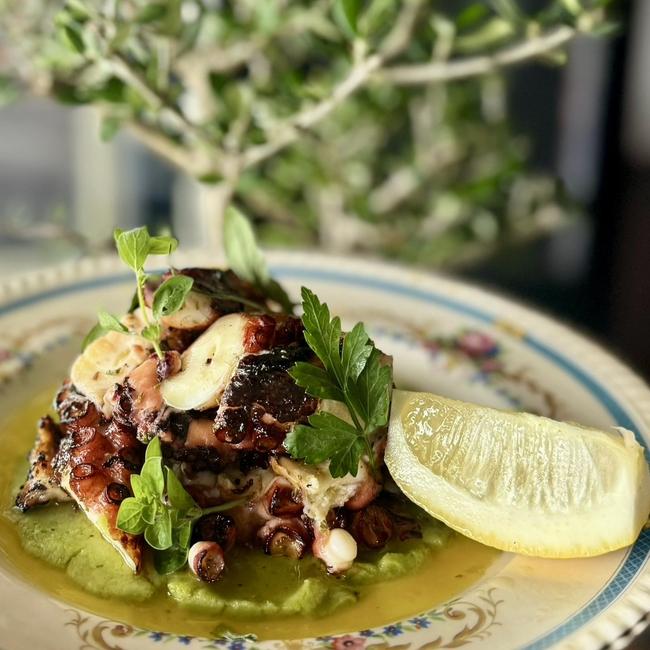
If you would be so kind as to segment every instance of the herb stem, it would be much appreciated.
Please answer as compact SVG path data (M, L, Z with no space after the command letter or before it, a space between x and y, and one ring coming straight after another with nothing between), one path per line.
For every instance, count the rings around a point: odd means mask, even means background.
M369 461L371 473L375 479L379 479L379 470L377 466L376 460L373 448L367 435L364 434L365 443Z
M141 272L137 272L136 275L138 300L142 314L143 321L146 326L149 326L150 322L147 312L144 295L143 289L145 277Z
M208 514L225 511L233 508L243 504L246 502L246 499L237 499L239 500L232 501L207 508L201 509L201 514L196 517L196 519Z
M150 320L147 311L147 307L145 301L143 288L146 281L146 276L142 271L138 270L136 273L137 294L143 321L146 327L150 327ZM159 340L151 340L155 352L159 359L163 359L163 355Z
M358 431L364 431L364 427L361 425L360 421L355 413L354 409L348 400L346 400L345 403L347 407L354 425ZM366 439L367 439L365 432L363 434Z
M378 478L378 470L375 457L369 437L372 432L369 432L361 425L360 420L356 414L352 405L346 399L346 404L352 420L358 431L362 432L362 435L368 456L371 472L374 478Z

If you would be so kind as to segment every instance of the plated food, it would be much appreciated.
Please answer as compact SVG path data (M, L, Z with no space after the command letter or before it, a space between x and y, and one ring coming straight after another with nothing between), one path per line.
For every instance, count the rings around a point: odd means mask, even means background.
M161 439L162 443L159 452L155 447L155 445L149 449L149 457L147 461L151 466L158 465L163 472L162 466L160 459L164 457L166 459L165 463L165 467L171 467L173 472L174 468L178 471L178 475L174 471L174 475L181 479L181 488L192 496L196 506L201 509L201 510L206 509L210 507L218 507L224 504L220 503L216 503L213 505L208 505L208 502L198 503L200 500L200 492L196 492L192 493L192 485L188 482L183 481L184 477L179 467L175 463L174 459L170 460L171 456L167 455L166 445L169 443L159 436L156 436L152 439ZM291 458L289 454L289 449L285 448L283 443L284 448L280 453L276 452L275 456L280 456L280 461L285 459L300 466L303 472L306 471L308 472L313 470L316 466L313 461L324 462L326 461L320 461L316 458L312 459L312 462L305 462L299 458L300 454L305 452L305 448L302 448L296 452L296 457ZM347 476L347 480L356 484L358 488L364 482L356 479L363 478L363 474L364 450L361 448L359 456L359 470L357 473L357 477L352 477L352 473L346 471L344 475L339 477L335 477L331 476L331 472L325 474L325 478L326 478L330 481L336 481L336 479L345 479ZM210 406L206 406L209 401L209 394L206 398L206 394L200 390L192 391L194 393L195 393L192 397L193 400L202 400L195 405L193 404L187 404L187 411L198 411L203 414L211 408L214 409L214 405ZM108 468L101 468L107 470L100 472L103 483L98 483L98 485L103 486L103 490L108 494L108 487L113 483L119 483L126 484L125 479L122 474L112 473L108 472L108 470L113 470L113 466ZM137 441L138 431L138 425L142 425L142 429L143 428L151 426L155 426L157 419L148 417L138 417L136 423L131 422L129 426L134 430L135 440ZM423 528L426 528L425 519L423 519L421 513L414 514L412 513L403 512L402 515L411 520L411 527L414 521L417 527L418 525L421 533L419 534L423 534ZM292 422L288 428L288 433L290 434L297 429L297 426L304 426L305 429L314 428L312 424L309 423L309 413L305 413L305 419L301 422L299 419L290 421L286 420L288 422ZM387 490L384 490L385 494L381 495L379 498L379 502L377 502L377 497L366 504L366 509L371 505L375 505L386 509L390 511L390 510L394 505L393 503L389 504L387 509L386 504L382 503L383 498L390 498L396 495L391 495L390 493L386 494ZM72 408L72 413L77 414L77 408L79 405L78 401L76 397L69 394L64 394L64 396L60 403L63 404L68 400ZM193 382L199 382L194 384L198 389L205 385L205 379L197 379L197 376L202 378L206 375L202 367L201 372L194 376L191 380ZM69 435L71 431L73 435L75 431L84 429L87 422L82 422L76 427L74 420L71 422L72 426L71 430L69 431L64 431L63 440ZM346 523L343 528L327 528L327 530L340 530L345 533L350 534L352 538L355 538L355 534L350 523ZM295 540L295 536L293 532L289 535L290 539L288 544L285 544L286 538L281 538L283 543L279 545L282 548L286 548L295 549L296 545L292 542ZM87 460L91 457L83 456L83 454L71 461L68 461L73 468L79 465L83 465L85 463L76 462L79 460ZM331 408L324 412L340 419L345 422L345 420L341 417L341 412L334 409L336 408ZM125 547L123 544L123 549L125 552L125 558L129 559L135 564L134 554L127 551L128 543ZM237 402L229 403L229 410L234 410L236 411L242 408L241 404ZM72 469L67 471L67 475L71 478L68 479L69 482L68 485L71 486L73 481L79 479L80 476L74 477L72 473ZM323 411L322 405L326 398L322 397L318 397L310 396L318 402L318 408ZM190 510L195 507L194 505L187 501L185 510L188 511L185 513L188 519L193 519L194 517L187 515ZM360 445L364 444L357 434L353 432L347 431L349 435L347 439L357 439L360 441ZM214 513L209 513L211 514L223 516L232 516L230 509ZM291 492L293 499L295 499L295 495L298 494L304 499L302 490L297 489L299 488L294 488ZM139 468L131 471L131 484L132 482L132 476L142 476L143 472ZM155 352L155 348L154 344L147 339L145 339L145 343L151 343L151 346L145 345L145 349L149 349L153 351L154 355L157 356ZM82 372L78 372L77 375L78 379L76 380L80 383L83 383L84 372L83 370L83 364L81 367ZM92 346L96 346L103 338L99 338L86 349L87 352L96 349ZM138 448L134 442L132 447L135 449L140 449L141 452L144 451L145 446L142 442L136 442L139 446ZM256 541L252 544L257 547L262 554L265 549L264 545ZM46 492L50 488L55 489L59 488L59 485L54 484L52 485L46 485L46 490L37 490L37 492ZM263 437L265 441L265 444L270 444L265 440L269 437L268 432L265 428ZM235 514L234 520L238 516L236 510L237 508L242 507L242 503L234 506ZM143 361L141 361L139 365L144 365L146 361L149 361L149 359L153 358L151 354ZM223 389L223 395L228 388L228 387L231 382L225 382ZM270 458L269 461L269 466L271 466L271 460L278 460L275 458L273 453L269 453ZM86 414L93 409L86 410L86 406L82 405L84 407L78 410L79 414L83 411L87 411ZM408 503L400 503L398 507L408 509ZM115 332L116 336L118 334L122 336L130 337L130 335L123 332ZM201 349L201 354L210 347L205 347L197 346L196 350L197 349ZM120 384L120 383L124 384L127 377L119 377L122 381L114 382ZM387 368L389 367L386 363L382 363L377 365L381 368ZM155 539L152 535L151 540L160 545L162 545L159 539ZM226 568L221 575L223 577L220 579L227 579L225 575L229 569ZM181 503L178 499L182 500L183 496L181 492L175 496L178 496L177 503ZM213 361L205 365L210 368L215 362L217 366L220 363ZM182 374L182 370L181 372L177 372L173 375L169 375L180 378ZM181 413L184 410L178 406L172 407ZM128 444L124 444L118 449L127 448L132 448ZM165 486L168 491L169 487L169 473L166 478L167 480L167 485ZM322 364L316 363L311 365L317 368L320 368ZM85 509L93 516L92 508L88 507ZM114 336L112 331L109 333L105 333L104 336ZM327 566L327 560L323 564L323 570L326 570ZM242 310L241 312L232 312L235 313L252 313L245 310ZM136 498L129 495L129 496L122 500L122 504L128 498ZM97 397L93 404L99 404L99 397ZM228 567L228 553L226 553L226 567ZM348 573L345 569L337 571L339 573ZM190 391L180 391L176 394L184 394ZM360 548L363 546L356 539L357 543L357 547ZM142 415L142 413L138 413L138 409L135 409L135 415ZM377 440L381 440L381 433L380 431L378 436L377 434ZM170 494L164 494L162 498L169 498ZM235 503L238 499L231 499L229 503ZM214 376L211 375L210 383L214 382ZM164 384L165 380L161 384L161 390L164 390ZM82 474L86 474L87 468L83 468ZM224 366L230 367L233 364L225 363ZM241 444L241 440L233 443L236 445ZM103 453L109 453L114 455L112 448L108 452ZM350 509L345 508L345 501L342 506L345 511ZM96 521L100 521L102 512L97 518ZM214 414L216 419L220 407L217 408L217 413ZM220 542L215 542L220 546L223 550L223 547ZM156 372L158 371L157 367L159 362L156 360ZM107 366L108 370L115 370L115 367L111 368ZM136 536L140 533L129 533L134 536ZM207 332L213 325L210 325L205 331ZM254 356L259 356L265 354L262 352ZM107 434L101 433L101 435L105 438ZM176 527L172 526L173 531L176 531ZM332 567L333 568L333 572L337 572L336 568ZM134 388L130 384L126 384L131 388ZM90 389L84 389L84 396L86 390L90 391ZM267 417L265 424L269 424ZM163 471L167 473L170 471L167 469ZM93 474L89 472L91 479L93 476ZM328 459L331 465L331 459L329 456ZM116 495L115 489L113 489L113 494ZM360 511L349 510L351 512L358 512ZM199 335L196 341L198 341L201 337ZM164 343L161 338L159 343ZM353 426L348 423L351 428L355 428ZM366 477L369 473L366 469ZM226 541L224 541L224 545L228 545ZM309 548L304 554L308 554ZM191 579L196 582L198 581L194 578ZM186 349L188 349L194 344L190 344L190 346ZM162 352L168 352L171 350L166 350ZM277 479L278 474L274 472ZM288 478L285 476L281 476L281 478ZM325 518L325 522L327 525L327 518ZM177 275L184 275L182 272ZM331 323L332 319L330 317L329 322ZM218 323L220 319L219 319L214 322ZM188 369L191 365L188 362ZM101 402L104 403L104 399L102 398ZM127 354L125 358L130 358ZM308 363L308 361L303 361L303 363ZM193 375L193 373L186 373L190 375ZM144 402L146 400L140 400L140 402ZM286 430L284 439L286 440ZM262 453L256 449L257 453ZM303 505L303 515L304 513L304 503ZM196 512L194 514L198 515L200 513ZM317 520L314 517L312 520L313 521ZM302 484L306 487L307 483ZM148 298L145 294L145 300ZM278 383L276 380L272 383ZM338 400L329 400L335 402ZM66 475L66 472L63 472L63 475ZM163 551L167 549L165 549L158 549ZM335 468L334 472L338 473ZM364 543L363 547L367 548ZM380 361L384 361L383 357ZM232 441L231 443L226 443L233 445ZM241 335L238 339L241 340ZM163 354L163 357L168 355ZM183 511L183 508L178 509ZM314 509L309 511L314 512ZM204 540L196 540L199 541L206 541ZM86 464L93 464L92 462ZM267 509L268 511L268 506L265 506ZM119 506L117 510L119 513ZM322 307L322 303L319 305ZM88 358L86 355L86 361ZM99 380L99 377L95 378ZM174 397L169 399L175 399ZM298 431L302 431L299 428ZM171 479L172 482L175 479ZM353 478L356 481L352 481ZM27 517L30 515L24 515ZM148 518L151 518L150 514ZM184 568L183 571L187 571ZM80 469L77 473L79 474ZM291 442L289 444L291 447ZM273 445L268 445L271 447ZM308 501L310 499L305 499ZM103 320L106 322L106 319ZM200 408L203 407L203 410ZM47 438L47 435L44 437ZM186 277L190 277L189 275ZM390 385L388 388L390 389ZM292 439L290 436L290 440ZM119 452L117 455L119 456ZM149 546L147 543L147 547ZM181 367L182 369L182 362ZM116 522L117 524L117 517ZM312 545L313 547L313 540ZM51 434L51 428L50 431Z

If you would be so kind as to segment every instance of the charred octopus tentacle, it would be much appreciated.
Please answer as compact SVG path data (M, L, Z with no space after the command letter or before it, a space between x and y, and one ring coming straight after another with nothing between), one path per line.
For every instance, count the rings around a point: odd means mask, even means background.
M26 482L20 489L15 502L16 506L23 512L28 510L37 505L44 505L51 501L60 502L70 501L70 497L62 490L54 473L53 461L58 451L63 433L50 416L44 416L39 422L35 445L29 456L30 468Z
M145 443L164 432L168 425L168 411L165 406L160 390L160 383L165 379L179 372L181 368L181 358L179 353L175 351L167 351L162 358L151 356L128 375L124 382L116 386L112 401L113 405L113 419L125 426L134 428L138 439Z
M310 529L301 518L287 518L273 517L258 531L258 536L261 541L265 554L276 556L284 556L296 559L302 558L312 542L313 536Z
M239 451L255 451L268 454L280 447L287 433L295 423L305 422L307 417L315 412L318 403L316 399L307 395L303 389L297 386L287 371L299 360L308 360L311 356L309 349L299 344L292 344L286 347L279 347L266 352L248 355L241 360L230 383L224 392L214 425L216 436L220 441L230 444Z
M223 550L219 544L215 542L205 541L195 543L190 549L188 556L188 564L191 570L201 581L211 583L215 582L220 579L225 568L225 560Z
M143 545L140 537L125 533L116 527L117 512L122 501L130 495L130 475L141 467L143 458L143 446L138 442L133 428L116 420L107 420L95 405L81 396L68 383L59 393L56 400L63 436L58 452L52 463L54 474L62 487L79 505L94 523L101 526L105 535L136 572L141 566Z

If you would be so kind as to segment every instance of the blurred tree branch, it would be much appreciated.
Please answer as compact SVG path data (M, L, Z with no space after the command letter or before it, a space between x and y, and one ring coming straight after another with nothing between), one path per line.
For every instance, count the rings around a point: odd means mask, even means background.
M551 29L547 32L515 44L507 46L487 56L477 56L441 62L388 67L378 72L379 79L383 82L404 85L411 85L444 82L492 73L502 68L522 63L554 51L570 42L577 35L577 30L567 25Z
M418 247L416 258L442 259L465 241L487 246L517 230L508 203L520 176L525 180L525 146L509 132L504 106L501 70L534 59L558 63L567 45L579 34L597 35L610 29L612 10L607 0L549 0L529 15L513 0L447 4L413 0L122 0L0 0L0 23L9 46L3 57L7 74L0 79L0 95L11 96L18 84L68 103L98 105L106 116L103 137L110 138L124 125L149 148L186 173L222 188L215 196L215 219L231 197L243 199L261 220L277 218L276 238L292 220L291 236L319 237L335 246L375 246L390 254L414 255L409 247ZM556 188L544 194L547 205L564 201ZM423 242L427 237L447 253L433 255ZM528 216L516 215L520 223L540 212L531 204ZM331 237L339 229L347 235Z

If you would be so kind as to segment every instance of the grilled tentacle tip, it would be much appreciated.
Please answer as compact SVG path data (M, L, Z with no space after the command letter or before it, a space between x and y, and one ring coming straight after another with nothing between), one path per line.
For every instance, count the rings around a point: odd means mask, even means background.
M350 569L357 555L357 543L350 533L343 529L339 528L317 533L312 549L313 554L324 562L329 573L340 573Z
M24 512L38 505L45 505L51 501L58 502L70 501L70 497L61 487L54 471L53 461L59 449L62 432L50 416L44 416L39 422L36 440L29 456L30 467L26 481L21 487L16 497L15 506Z
M215 582L220 579L225 568L225 562L223 549L218 543L209 541L202 541L196 543L190 548L188 556L188 562L190 569L201 581L211 583Z

